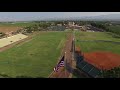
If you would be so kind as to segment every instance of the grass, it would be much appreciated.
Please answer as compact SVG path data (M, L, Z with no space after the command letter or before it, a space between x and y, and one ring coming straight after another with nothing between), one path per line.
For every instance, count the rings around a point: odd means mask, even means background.
M17 27L15 26L20 27L30 26L36 24L35 22L29 22L23 23L25 22L20 22L8 23L2 22L1 24L0 22L0 27Z
M34 77L48 77L48 75L52 72L54 67L56 64L59 57L64 44L63 41L65 41L66 37L65 32L41 32L35 36L33 36L33 39L28 42L21 44L23 45L14 46L14 47L9 49L5 51L0 53L0 73L3 74L7 75L11 77L21 76Z
M77 74L73 74L72 78L87 78L82 76L83 75Z
M79 46L83 52L87 52L100 51L107 51L120 54L120 47L119 49L120 45L120 44L116 44L111 42L81 42L77 40L89 40L87 41L92 40L104 40L113 41L120 42L120 38L116 38L112 37L112 35L106 32L77 32L75 33L76 35L76 46Z
M107 32L78 32L74 33L76 34L76 39L81 40L102 40L115 41L120 41L120 38L116 38L111 35L113 33Z
M111 30L109 31L111 31L119 35L120 35L120 25L118 25L112 26L114 25L106 27Z

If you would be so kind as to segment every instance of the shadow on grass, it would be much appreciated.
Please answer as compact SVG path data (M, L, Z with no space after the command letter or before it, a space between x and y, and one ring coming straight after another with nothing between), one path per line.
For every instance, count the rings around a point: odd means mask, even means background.
M86 76L78 71L78 69L74 69L73 74L73 78L88 78Z
M0 78L13 78L9 76L10 75L4 74L0 74Z
M44 77L37 77L25 76L16 76L16 78L46 78Z
M66 68L68 72L73 74L73 78L88 78L83 72L79 72L81 71L77 69L73 69L70 64L66 63Z
M0 74L0 78L46 78L44 77L37 77L25 76L20 76L12 77L6 74Z

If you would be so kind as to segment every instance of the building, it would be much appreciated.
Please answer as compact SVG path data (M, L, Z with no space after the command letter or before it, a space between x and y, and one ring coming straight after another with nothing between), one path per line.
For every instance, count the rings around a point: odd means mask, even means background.
M71 27L75 25L75 23L73 22L68 22L68 25Z
M62 24L57 24L57 26L62 26Z

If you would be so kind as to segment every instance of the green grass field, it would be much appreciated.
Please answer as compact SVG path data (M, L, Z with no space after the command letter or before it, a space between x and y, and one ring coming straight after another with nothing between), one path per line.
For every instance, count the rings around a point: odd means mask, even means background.
M120 35L120 25L112 26L114 25L106 27L111 30L109 31L111 31L119 35Z
M1 24L0 22L0 26L5 27L16 27L14 26L21 27L30 26L36 24L35 22L19 22L7 23L2 22Z
M120 55L120 44L116 44L111 42L82 42L79 40L89 40L87 41L94 40L102 40L111 41L120 42L120 38L114 38L110 33L106 32L75 32L76 38L76 46L79 46L83 52L87 52L100 51L107 51L115 53L119 53Z
M4 74L9 76L12 77L20 76L35 77L48 77L51 72L53 71L53 69L57 62L60 55L62 49L64 45L64 43L66 39L66 33L64 32L39 32L37 35L33 36L33 39L29 41L19 45L14 46L14 47L9 49L5 51L0 53L0 74Z

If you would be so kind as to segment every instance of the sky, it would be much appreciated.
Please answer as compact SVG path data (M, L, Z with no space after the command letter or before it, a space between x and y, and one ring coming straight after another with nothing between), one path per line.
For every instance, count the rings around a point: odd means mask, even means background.
M76 17L91 16L105 15L110 14L120 14L120 12L0 12L0 21L9 20L25 20L34 19L38 19L39 17L39 19L54 18L61 18Z

